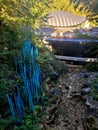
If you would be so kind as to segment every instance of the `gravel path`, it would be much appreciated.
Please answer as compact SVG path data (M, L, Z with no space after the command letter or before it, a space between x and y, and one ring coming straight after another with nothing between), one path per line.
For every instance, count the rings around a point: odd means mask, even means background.
M61 94L61 99L59 103L56 107L56 109L51 110L52 112L52 117L53 117L49 124L45 123L44 122L42 130L85 130L83 126L83 123L86 117L86 106L84 101L81 96L80 92L84 85L82 85L88 82L89 83L93 81L96 75L98 75L98 73L88 72L82 67L84 66L70 65L69 66L69 73L61 75L54 86L58 89ZM55 97L57 96L51 98L54 100L56 100ZM51 86L52 85L48 86L51 87ZM47 117L48 119L50 118L48 117Z

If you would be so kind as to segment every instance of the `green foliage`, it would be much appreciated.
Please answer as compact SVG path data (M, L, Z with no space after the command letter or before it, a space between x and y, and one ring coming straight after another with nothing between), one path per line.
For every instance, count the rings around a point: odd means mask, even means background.
M38 57L37 60L39 63L44 73L45 72L51 73L51 71L54 71L58 73L58 74L67 73L68 72L68 68L67 67L62 61L55 59L54 55L43 45L39 44L42 46L39 46L39 52L40 52Z
M52 59L54 60L51 62L51 64L55 70L56 70L58 74L64 74L68 73L68 68L66 64L64 63L62 63L64 62L56 59Z
M54 2L50 3L51 9L52 11L57 10L68 10L68 7L71 5L70 0L65 0L67 1L63 0L54 0L52 1ZM66 2L66 3L65 4L65 2Z
M5 104L6 100L6 96L5 95L7 91L7 83L5 79L2 79L0 82L0 105L3 104ZM2 103L2 101L3 101L3 102Z
M79 39L83 38L81 39L91 40L91 42L83 44L84 48L85 48L84 55L87 57L98 58L98 43L97 42L93 42L93 41L98 40L98 36L90 36L86 34L83 34L79 32L76 32L77 36L77 38L81 38ZM97 65L97 63L94 64ZM90 65L91 65L91 64L90 63Z
M1 117L4 116L8 116L9 113L8 108L7 100L6 95L8 92L12 95L17 83L18 78L19 80L18 76L16 76L14 68L13 64L14 66L15 62L15 58L19 55L21 46L22 46L21 41L21 33L17 30L13 30L15 29L10 28L4 24L2 24L4 23L0 24L0 71L1 69L0 74L0 111ZM2 124L2 129L3 127L3 122ZM3 118L2 119L3 121Z
M18 30L10 29L7 25L6 27L3 23L1 26L0 35L0 63L2 60L2 63L6 63L12 65L16 56L18 56L20 52L20 49L22 45L21 43L22 39L21 40L22 35Z
M67 67L63 62L58 60L54 58L53 54L47 50L46 49L43 53L43 51L40 53L38 58L37 59L37 60L39 63L44 73L48 74L49 73L55 73L59 74L66 73L68 72L68 68Z
M0 71L1 69L0 74L0 105L2 105L4 105L7 101L6 102L7 98L6 100L6 95L8 91L11 93L13 93L13 91L15 88L17 79L19 78L16 76L14 71L12 67L11 69L7 64L0 64ZM1 110L2 110L2 106L1 106Z
M31 40L35 42L37 41L39 45L38 37L35 34L35 29L39 27L42 22L42 17L47 13L48 9L48 4L50 1L45 0L41 1L37 0L31 1L33 0L12 0L8 1L4 0L0 0L0 70L1 68L0 75L0 114L1 118L0 122L0 130L2 127L2 130L8 129L21 130L37 130L36 123L40 120L34 117L28 112L26 112L30 115L26 115L21 126L15 126L14 128L14 123L12 126L12 122L8 122L8 124L6 119L9 118L9 113L7 109L8 107L6 95L8 92L12 95L16 87L17 81L19 85L20 81L21 82L18 76L15 75L15 62L15 58L17 58L20 53L20 49L21 51L23 41L27 38L30 37ZM36 106L35 111L36 112L38 112L40 108L40 106ZM3 116L5 116L5 120L4 121ZM7 106L4 108L5 104ZM2 120L3 123L1 123ZM11 128L9 127L10 125L11 127Z
M1 9L0 12L0 20L3 20L3 22L12 27L15 26L17 28L21 27L21 25L24 26L29 26L34 28L38 28L42 23L42 18L48 13L52 11L62 10L69 11L77 15L86 15L89 20L92 21L92 25L98 25L98 1L96 0L91 1L89 0L80 0L82 1L76 0L42 0L43 1L35 0L16 0L9 0L11 1L0 0Z
M0 0L1 6L0 19L4 21L3 22L11 26L12 28L12 26L16 26L18 28L21 26L29 26L35 28L39 26L41 22L41 18L45 15L48 9L48 3L52 0L47 0L49 1L45 0L40 1L38 0L12 0L8 1Z
M92 99L98 100L98 76L93 82L93 84L92 82L93 88L91 90L90 95L94 98Z
M91 40L98 40L98 36L91 36L87 34L83 34L77 31L76 33L75 31L77 38L79 38Z
M49 99L45 94L44 92L43 95L41 99L42 104L41 102L41 104L44 110L45 109L48 107L49 103Z
M89 19L91 27L92 26L98 26L98 7L97 9L98 5L98 1L97 0L89 1L91 0L86 0L78 1L79 0L75 1L75 5L77 5L77 9L78 8L81 15L81 10L83 14L84 13L87 17L87 19Z
M21 126L16 126L15 125L14 130L38 130L36 124L37 123L39 122L39 119L35 117L32 116L34 115L28 114L30 115L26 115L24 118L23 122Z
M98 71L98 62L94 62L96 63L89 63L85 65L87 66L85 66L88 71L90 71L94 72Z
M11 118L6 119L0 118L0 130L38 130L37 125L36 125L39 121L39 119L37 118L32 116L32 114L28 114L30 115L25 115L23 122L23 123L18 125L18 123L16 126Z
M92 43L94 42L87 44L85 44L85 51L86 49L85 54L86 55L90 57L98 58L98 43Z
M40 53L37 59L37 61L41 64L50 63L53 59L53 58L50 53L49 51L41 53Z
M8 127L13 124L13 122L11 118L7 119L1 119L0 117L0 130L7 130L5 129L9 128L9 130L11 129ZM11 127L12 127L13 126L11 126Z
M80 3L73 0L53 0L53 3L50 3L51 9L52 11L57 10L63 10L71 12L77 15L86 15L86 9L83 2L80 2Z

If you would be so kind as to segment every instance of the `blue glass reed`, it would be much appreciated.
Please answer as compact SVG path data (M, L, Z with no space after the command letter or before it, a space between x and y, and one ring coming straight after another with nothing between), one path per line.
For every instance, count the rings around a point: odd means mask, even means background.
M41 96L41 89L40 85L41 81L41 71L39 65L37 64L35 59L38 57L38 49L36 45L31 45L30 40L31 39L27 39L24 44L21 55L19 57L16 61L15 59L16 71L21 77L23 81L24 86L24 90L26 98L29 104L30 109L34 115L34 109L35 105L39 105L39 100ZM14 98L16 107L20 120L22 120L22 116L24 109L24 104L22 99L20 95L20 91L18 86L17 88L17 92L14 93ZM16 120L15 116L14 105L11 98L10 98L8 94L7 96L9 104L13 119L14 119L14 121Z
M7 94L7 97L10 109L12 116L12 117L14 121L15 123L16 121L15 113L14 109L14 105L12 100L10 96Z

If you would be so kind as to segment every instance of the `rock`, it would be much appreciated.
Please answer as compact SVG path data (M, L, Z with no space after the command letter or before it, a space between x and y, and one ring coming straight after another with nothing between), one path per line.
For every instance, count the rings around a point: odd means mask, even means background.
M52 93L58 97L61 97L61 94L58 88L56 87L52 89Z
M92 130L98 130L98 124L96 124L92 126Z
M83 83L83 88L88 87L92 87L92 84L88 82L84 82L86 83Z
M78 65L76 68L74 67L70 69L71 71L67 74L63 74L59 73L56 69L57 68L54 63L54 65L50 66L50 70L52 71L48 71L47 77L45 83L46 83L46 87L47 93L49 97L49 104L47 108L48 114L45 114L42 119L44 125L46 125L46 128L43 128L43 130L82 130L87 129L90 130L94 129L96 130L97 126L97 124L94 128L95 122L91 121L93 123L89 123L89 121L88 120L84 122L83 121L82 119L85 118L83 119L87 118L85 116L91 115L97 118L98 116L94 116L96 115L98 115L98 111L93 111L95 112L93 113L89 113L88 109L90 109L91 111L95 110L95 106L93 109L91 108L89 108L96 104L93 104L92 106L92 101L90 100L87 101L87 95L92 87L92 80L94 80L95 76L95 74L91 72L83 71L82 72L82 68L78 68ZM76 120L79 120L79 124L76 124ZM84 106L86 101L88 107ZM81 93L82 90L82 95ZM84 98L85 100L82 99ZM68 121L65 120L67 119ZM61 69L60 67L59 69ZM60 74L60 76L58 75ZM49 88L49 92L48 90ZM86 107L86 109L84 108ZM97 112L97 114L95 113ZM84 129L83 128L84 126Z
M79 80L85 77L85 73L81 72L77 74L72 75L75 76L73 77Z
M79 93L71 93L70 95L75 98L82 98L81 93L77 92Z
M37 127L39 130L43 130L44 129L44 125L41 123L37 123Z
M86 101L86 105L90 106L90 108L97 108L98 110L98 101L94 100L91 96L87 96Z
M53 88L51 92L52 92L53 95L57 97L57 99L55 105L57 106L60 102L61 98L61 94L59 90L57 89L59 88L54 87L56 88Z
M85 126L85 130L87 129L88 130L98 130L98 120L93 116L89 116L85 118L85 124L82 124Z
M63 88L62 89L61 91L64 95L64 93L68 93L68 90Z
M58 84L58 88L62 88L62 87L61 83L59 86Z
M69 93L68 95L64 95L69 99L72 99L72 97Z
M48 66L49 71L52 72L54 71L54 69L52 65L50 63Z
M40 116L39 114L41 124L43 123L47 123L46 122L49 117L49 112L46 110L44 110L41 114L40 112Z
M67 86L69 87L69 93L73 92L74 91L74 87L71 85Z
M57 79L59 76L57 72L53 71L48 74L50 76L51 80L57 80Z
M82 95L87 94L90 92L91 88L89 87L81 89L81 94L84 94Z
M45 79L45 82L49 82L50 81L50 77L49 77Z
M49 119L46 121L46 125L47 123L48 125L53 123L55 119L55 113L51 115L49 115Z
M82 123L81 125L77 126L77 130L84 130Z
M56 102L58 99L59 98L55 95L52 95L49 101L50 101L51 104L56 103Z
M45 88L44 86L46 92L49 91L49 87L48 84L45 84Z

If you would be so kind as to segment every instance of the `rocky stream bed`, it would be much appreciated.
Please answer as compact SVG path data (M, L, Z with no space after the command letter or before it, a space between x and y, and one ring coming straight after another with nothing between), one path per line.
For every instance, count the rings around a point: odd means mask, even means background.
M83 66L77 65L68 65L69 72L66 74L63 73L63 74L56 78L51 80L50 76L45 79L45 88L44 88L49 98L49 105L42 113L40 117L41 121L37 126L43 130L98 130L98 102L93 100L88 96L89 94L89 92L92 87L92 83L94 80L97 75L98 77L98 72L88 72Z

